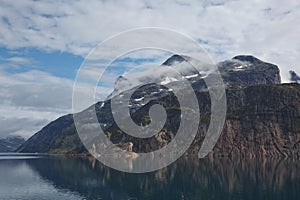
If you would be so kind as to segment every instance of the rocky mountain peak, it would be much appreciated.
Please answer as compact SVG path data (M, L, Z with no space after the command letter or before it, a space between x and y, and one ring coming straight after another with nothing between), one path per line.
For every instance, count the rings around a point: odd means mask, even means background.
M251 55L238 55L236 56L231 59L238 60L244 62L256 63L260 63L264 62L259 59Z
M173 65L177 63L181 63L185 61L189 61L191 58L191 57L183 55L179 55L175 54L176 55L173 55L165 61L162 65L166 65L169 66Z
M281 82L280 72L278 66L273 64L262 61L254 56L248 55L239 55L234 57L230 60L226 60L217 64L222 77L224 82L227 85L225 86L236 87L267 84L280 84Z

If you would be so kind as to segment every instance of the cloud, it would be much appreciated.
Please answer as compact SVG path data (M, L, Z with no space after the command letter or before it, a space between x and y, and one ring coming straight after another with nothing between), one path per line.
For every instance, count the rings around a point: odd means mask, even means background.
M39 130L49 122L61 116L72 112L72 94L74 81L69 79L56 77L50 74L40 71L35 70L19 73L12 74L0 70L0 128L1 126L0 138L9 135L21 135L25 137L28 137ZM94 86L85 84L79 83L81 89L79 93L83 96L88 94L91 90L94 91ZM102 94L109 93L105 87L99 87L98 90L103 92ZM104 98L107 96L100 96L98 98ZM89 105L85 105L86 108Z
M12 62L19 64L26 64L31 63L29 59L28 58L20 57L14 56L16 57L11 57L7 59L7 61Z
M43 126L47 124L50 121L66 113L70 112L71 108L72 87L73 81L66 79L58 78L44 72L38 71L31 71L15 74L11 74L1 71L0 72L0 119L1 131L0 136L13 135L18 134L27 137L37 131Z
M0 69L20 69L21 67L22 66L27 65L31 65L35 62L30 58L19 56L13 56L6 58L0 56Z
M48 51L59 50L85 56L97 44L107 38L126 30L139 27L150 26L169 28L186 34L199 41L205 41L202 45L211 55L217 61L230 58L237 54L249 53L263 59L280 64L284 80L288 79L288 68L292 65L300 71L300 66L296 66L300 51L300 41L298 37L300 30L300 25L298 25L300 2L296 0L291 0L284 2L277 0L253 1L249 2L232 0L176 1L167 0L163 1L123 1L119 0L111 1L102 1L92 0L88 2L84 1L43 1L37 2L33 1L8 1L2 0L0 10L0 44L8 48L34 47Z
M71 90L73 82L70 80L56 77L44 72L33 70L31 71L14 74L10 74L3 72L0 73L0 84L2 85L0 89L0 103L4 104L7 100L10 105L39 108L46 109L50 108L54 108L58 109L65 110L70 108L71 96ZM55 94L56 96L52 96Z

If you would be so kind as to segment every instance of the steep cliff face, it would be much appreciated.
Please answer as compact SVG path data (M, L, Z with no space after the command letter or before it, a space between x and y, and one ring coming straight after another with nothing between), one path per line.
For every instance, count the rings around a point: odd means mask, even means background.
M264 85L248 87L242 90L227 90L227 99L228 105L227 116L222 134L211 155L223 156L242 157L300 157L300 85L294 84L285 84L281 85ZM203 138L201 133L198 138L198 142L194 143L196 147L200 145Z
M286 84L280 85L280 79L278 67L272 64L266 63L252 56L239 56L218 65L220 71L226 85L227 111L226 120L222 134L210 156L273 157L284 157L289 156L300 157L300 84ZM115 123L111 111L110 100L94 104L100 124L108 138L115 144L123 147L131 143L133 152L148 152L161 148L169 143L177 132L180 122L181 111L178 100L168 88L162 85L149 84L135 90L129 104L132 119L138 124L149 124L149 108L154 104L158 103L164 106L167 112L167 121L162 130L152 137L144 139L133 137L124 133ZM45 127L28 140L18 151L23 152L79 153L87 153L86 149L82 145L76 131L72 115L68 115L60 118ZM193 79L191 82L198 99L200 111L200 124L197 135L187 154L196 156L200 148L210 121L210 100L209 93L202 88L203 79ZM93 106L81 113L88 119L90 114L89 109L93 109ZM182 95L188 96L188 91L182 89ZM176 63L185 61L176 56ZM118 97L122 103L122 94ZM172 59L167 63L173 63Z
M226 95L227 97L227 115L224 127L221 136L211 154L213 156L246 157L300 157L300 85L296 84L285 84L281 85L263 85L251 86L240 89L227 89ZM132 117L139 124L143 122L142 118L152 103L159 103L165 105L168 115L168 119L162 131L157 134L153 137L145 139L137 139L127 135L114 124L106 130L110 135L110 139L115 143L125 143L132 142L134 152L147 152L159 149L168 144L176 132L180 123L180 108L176 101L175 96L170 95L155 100L143 108L146 110L138 110ZM201 114L200 124L197 135L187 154L197 155L205 136L210 120L210 98L208 92L197 92Z

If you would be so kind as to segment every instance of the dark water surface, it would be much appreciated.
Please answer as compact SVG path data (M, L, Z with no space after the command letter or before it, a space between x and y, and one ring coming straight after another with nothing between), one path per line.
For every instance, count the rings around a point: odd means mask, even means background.
M283 199L300 199L300 164L299 160L293 160L289 159L285 160L260 160L256 159L248 160L231 160L226 158L210 160L208 159L201 160L181 159L166 168L155 172L143 174L131 174L119 172L104 166L92 159L82 158L69 158L62 156L50 156L30 154L22 155L14 155L0 154L0 200L26 199L30 200L57 199L112 199L116 200L127 199L168 199L172 200L181 199L242 199L257 200L268 199L272 200Z

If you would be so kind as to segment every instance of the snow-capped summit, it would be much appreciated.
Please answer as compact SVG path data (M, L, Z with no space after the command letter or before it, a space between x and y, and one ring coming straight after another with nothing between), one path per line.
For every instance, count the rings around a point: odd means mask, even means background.
M151 66L142 70L137 71L125 74L121 76L116 80L114 90L108 98L110 98L123 92L130 89L142 86L143 85L151 83L155 83L161 85L166 85L171 83L175 81L180 81L184 79L194 82L195 79L204 78L216 68L212 68L211 64L204 63L188 56L182 55L173 55L160 65L156 66Z

